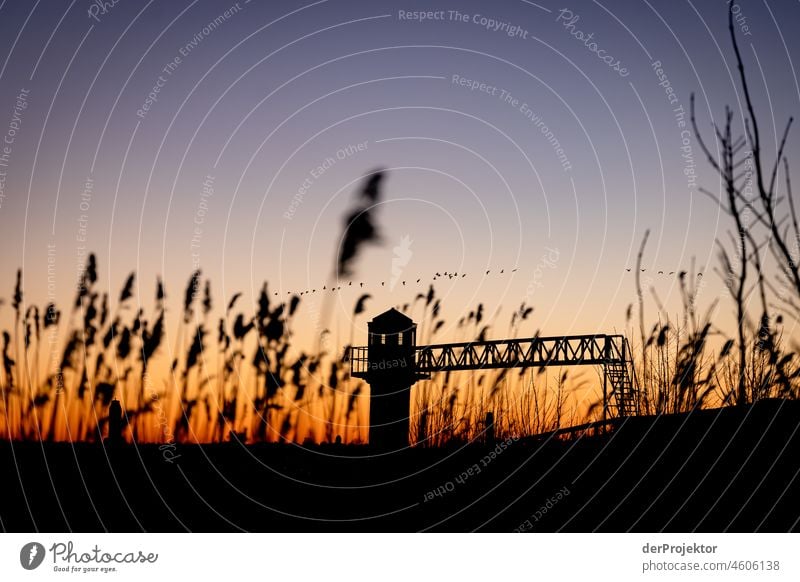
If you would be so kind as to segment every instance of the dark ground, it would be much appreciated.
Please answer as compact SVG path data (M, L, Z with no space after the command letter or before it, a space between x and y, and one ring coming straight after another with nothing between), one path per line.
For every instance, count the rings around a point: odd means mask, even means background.
M413 449L377 457L367 447L264 445L244 447L237 445L178 446L173 463L167 462L157 446L124 446L113 450L90 444L0 443L0 520L5 531L331 531L559 531L783 531L800 529L800 402L766 401L752 407L706 411L685 415L629 419L612 434L570 440L514 441L505 449L474 445L457 449Z

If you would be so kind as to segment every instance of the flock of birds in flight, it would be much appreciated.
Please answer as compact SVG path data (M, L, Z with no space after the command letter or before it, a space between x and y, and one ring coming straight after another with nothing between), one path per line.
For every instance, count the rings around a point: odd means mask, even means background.
M455 279L463 279L467 277L467 273L449 272L445 271L443 272L435 272L429 282L433 282L442 279L452 280ZM335 292L339 291L344 287L354 287L354 281L350 281L345 285L334 285L329 288L327 285L323 285L320 291L326 291ZM422 277L415 280L411 279L396 282L402 286L419 285L422 281ZM294 293L301 296L308 294L312 294L318 292L317 288L314 288ZM489 276L493 270L490 269L485 271L484 276ZM357 284L359 288L364 288L365 282L362 281ZM386 287L387 281L380 281L380 287ZM502 275L506 273L506 269L500 269L498 273ZM520 269L516 268L509 271L511 273L515 273ZM288 291L286 293L288 296L294 292ZM279 295L278 291L273 293L275 296Z
M435 272L429 282L434 282L440 279L444 280L463 279L467 277L467 273L450 272L445 271L441 272ZM319 291L322 292L335 292L339 291L344 287L352 287L355 285L363 289L365 286L365 282L354 283L353 281L348 281L346 285L333 285L329 287L324 284ZM422 282L422 278L397 281L395 285L399 284L402 287L413 285L418 285ZM286 295L296 294L300 296L317 293L318 289L312 288L298 292L286 291ZM676 270L667 272L660 270L656 274L661 275L670 276L676 274ZM496 273L503 275L506 273L506 269L499 269ZM484 277L491 274L492 270L488 268L483 275ZM687 273L686 271L679 271L679 277L685 277ZM386 287L387 281L380 281L380 287ZM515 274L519 269L515 268L508 271ZM698 279L703 276L703 272L697 272ZM631 272L633 268L626 268L626 272ZM641 268L641 272L646 272L647 268ZM274 292L275 297L279 295L279 292Z
M333 285L330 287L323 285L321 289L306 289L305 291L295 292L295 295L309 295L318 291L327 291L332 292L341 291L342 287L352 287L357 284L349 280L346 285ZM449 281L455 279L464 279L467 275L467 273L450 272L446 271L440 272L437 271L430 280L430 282L447 279ZM413 279L405 279L394 284L404 287L414 285L418 285L423 282L421 277L415 280ZM365 284L369 289L369 284L362 281L356 285L363 290ZM487 269L483 276L491 275L492 269ZM498 274L503 275L507 272L505 269L499 269ZM381 281L380 287L386 287L387 281ZM508 271L515 274L519 268ZM291 295L293 291L287 291L286 294ZM278 295L277 290L273 295ZM428 281L422 284L427 285Z

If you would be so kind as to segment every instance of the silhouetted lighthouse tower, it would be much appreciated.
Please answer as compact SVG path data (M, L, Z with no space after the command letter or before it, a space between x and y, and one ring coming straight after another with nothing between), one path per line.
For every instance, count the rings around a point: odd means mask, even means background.
M409 318L395 309L390 309L374 318L368 325L368 340L366 366L361 368L362 375L370 385L370 418L369 441L371 445L388 449L398 449L408 446L408 436L410 405L410 388L416 380L414 356L416 345L416 324Z

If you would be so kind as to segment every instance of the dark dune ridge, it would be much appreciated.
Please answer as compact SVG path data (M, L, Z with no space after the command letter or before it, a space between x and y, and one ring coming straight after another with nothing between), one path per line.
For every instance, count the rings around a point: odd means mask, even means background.
M90 443L3 443L0 449L4 471L0 513L6 531L325 531L644 531L796 531L800 508L796 502L800 487L800 402L767 399L754 405L655 417L630 418L611 433L567 439L529 438L448 448L414 448L382 455L364 446L263 444L244 447L236 443L168 447L124 445L113 449Z

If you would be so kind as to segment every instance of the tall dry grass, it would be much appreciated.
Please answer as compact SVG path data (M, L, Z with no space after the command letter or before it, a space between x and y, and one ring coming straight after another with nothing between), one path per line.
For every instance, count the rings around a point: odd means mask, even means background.
M140 442L220 442L236 438L253 442L364 442L367 432L367 384L350 377L345 345L327 352L321 347L305 351L293 345L292 325L303 304L298 295L277 302L264 282L251 314L237 308L241 294L237 292L215 311L210 282L197 270L187 282L172 351L166 344L168 335L164 283L157 281L151 311L135 307L135 273L129 274L114 302L97 287L97 263L92 255L70 310L65 314L55 305L26 305L20 271L12 292L13 327L3 333L0 385L2 404L0 427L6 438L51 441L96 441L106 434L110 401L119 399L125 413L125 439ZM411 441L429 447L484 438L489 421L496 437L532 435L600 418L601 375L574 369L525 368L436 374L412 387ZM640 321L633 322L633 306L627 310L630 327L640 331L633 343L639 414L673 413L737 402L739 361L734 339L727 338L711 321L714 303L700 310L698 275L682 272L677 276L684 313L670 319L654 292L638 288ZM781 322L747 321L745 383L748 403L771 397L797 398L799 369L794 351L785 349ZM442 302L433 286L403 308L420 323L419 344L488 339L491 329L502 329L510 337L534 337L533 308L522 303L506 324L488 316L482 303L459 320L447 335ZM362 294L353 310L354 318L364 315L370 296ZM649 316L654 303L657 315Z

